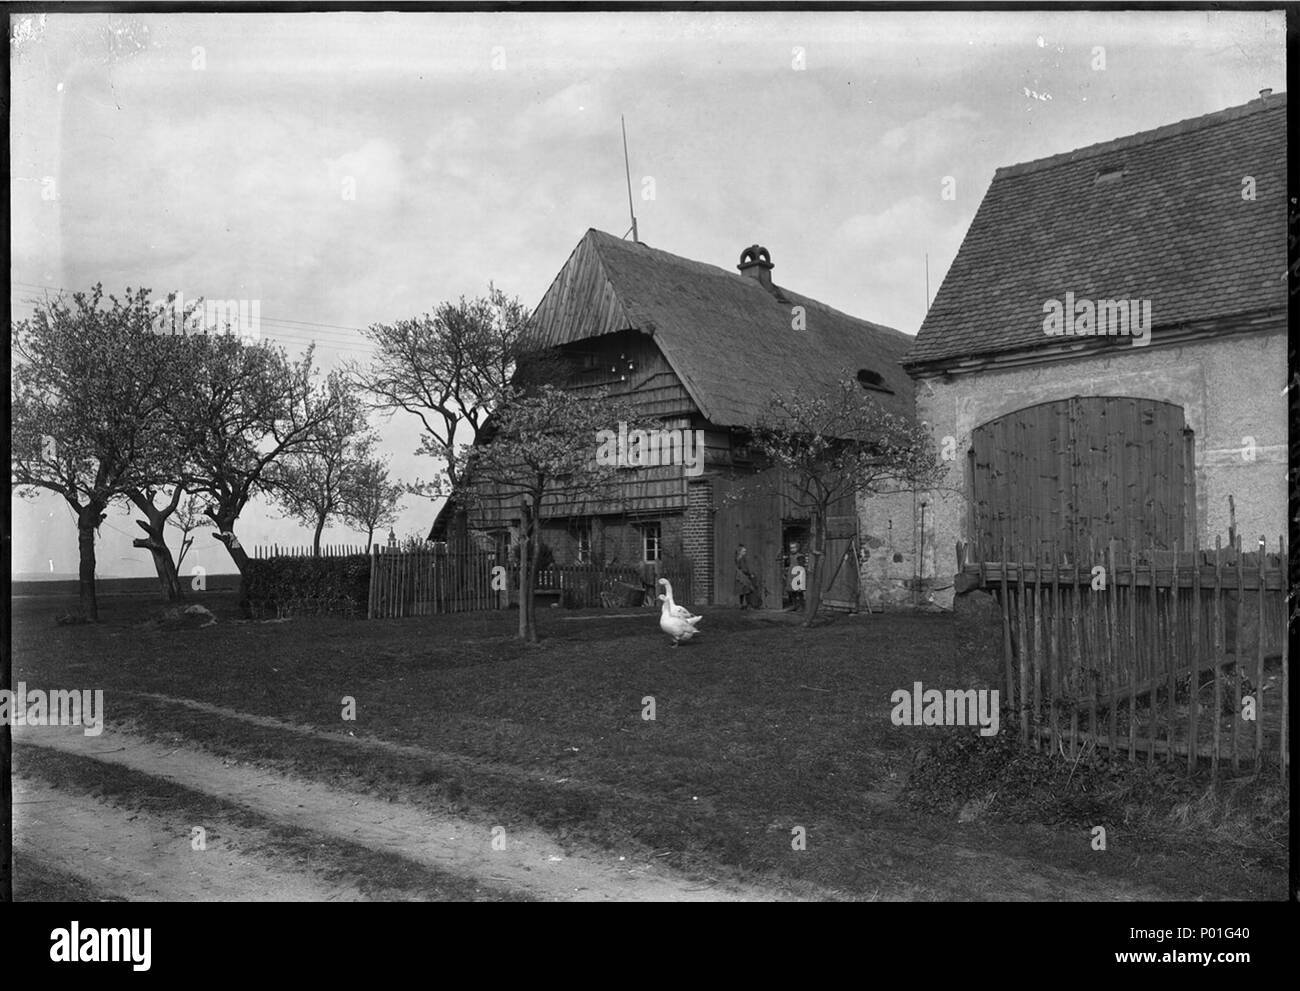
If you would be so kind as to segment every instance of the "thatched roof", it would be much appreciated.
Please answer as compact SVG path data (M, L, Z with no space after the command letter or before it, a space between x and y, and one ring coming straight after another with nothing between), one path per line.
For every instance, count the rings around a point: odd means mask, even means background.
M1150 299L1154 339L1163 327L1270 311L1285 314L1287 302L1287 187L1286 94L1277 94L1236 107L1041 160L998 169L907 357L909 366L943 370L980 355L1056 348L1061 340L1044 335L1044 304L1069 292L1086 299ZM1082 339L1094 347L1116 346L1116 338ZM1243 197L1243 178L1254 177L1254 199Z
M583 237L532 316L538 345L556 346L630 329L651 335L704 417L717 426L753 426L774 393L829 391L846 372L851 379L865 368L893 393L872 392L887 410L913 416L913 385L900 363L913 338L898 331L858 319L780 286L764 287L757 278L692 260L592 229ZM803 307L804 329L792 329L795 306Z

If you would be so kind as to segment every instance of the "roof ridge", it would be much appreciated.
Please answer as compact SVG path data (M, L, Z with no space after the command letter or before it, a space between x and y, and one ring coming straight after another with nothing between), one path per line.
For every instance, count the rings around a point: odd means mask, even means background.
M1283 91L1236 106L1179 121L1042 158L1000 167L995 172L994 179L1027 174L1116 151L1120 151L1226 123L1256 114L1286 108L1288 95Z
M610 239L629 250L634 250L634 246L651 251L691 267L708 270L735 280L737 285L752 285L761 289L757 281L718 265L693 259L651 246L643 241L632 242L596 228L589 228L588 235L594 233ZM896 328L865 319L833 306L827 303L774 282L772 287L791 297L792 302L809 303L875 330L897 334L909 340L913 337ZM774 302L781 302L774 295L763 290Z

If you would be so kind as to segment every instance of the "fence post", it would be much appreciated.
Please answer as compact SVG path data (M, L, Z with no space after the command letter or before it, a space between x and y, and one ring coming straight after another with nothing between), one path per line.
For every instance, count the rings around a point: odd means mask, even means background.
M1168 627L1168 654L1167 663L1168 671L1167 680L1168 686L1167 743L1166 763L1171 764L1174 759L1174 747L1176 731L1176 688L1177 634L1178 563L1179 543L1176 539L1174 542L1169 603L1166 612Z
M1199 534L1193 534L1192 561L1193 568L1191 602L1191 646L1190 655L1191 673L1189 683L1189 706L1188 757L1187 770L1189 774L1195 771L1199 755L1199 724L1200 688L1199 684L1204 658L1204 647L1201 637L1200 623L1202 607L1200 592L1201 566L1199 542Z
M1215 581L1213 601L1214 659L1214 720L1212 770L1212 779L1216 784L1219 770L1222 723L1222 669L1224 657L1224 644L1222 602L1222 581L1221 536L1216 534L1215 543Z
M1257 675L1254 688L1256 733L1255 757L1257 774L1262 768L1264 749L1264 659L1266 624L1266 571L1265 567L1266 549L1266 538L1261 534L1258 547L1259 565L1258 569L1259 585L1257 600L1258 604L1257 645Z
M1289 631L1290 627L1289 614L1287 571L1288 560L1284 536L1279 539L1280 554L1279 561L1279 571L1281 603L1281 679L1279 740L1279 765L1281 781L1285 783L1288 779L1288 763L1289 753L1287 744L1289 701L1289 674L1288 669Z

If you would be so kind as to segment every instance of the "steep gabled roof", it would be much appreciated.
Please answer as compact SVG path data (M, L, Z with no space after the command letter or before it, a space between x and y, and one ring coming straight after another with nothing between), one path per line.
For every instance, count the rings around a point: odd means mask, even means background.
M851 378L864 368L874 371L894 394L872 393L888 410L913 416L913 384L899 363L912 339L901 332L846 315L817 301L775 286L771 292L752 277L678 256L593 229L587 232L533 314L534 332L539 345L555 346L628 329L650 334L706 419L719 426L749 426L755 422L774 392L831 388L846 371ZM804 306L804 330L792 329L794 306Z
M1153 337L1164 327L1280 308L1286 305L1287 234L1286 95L1278 94L1219 112L1041 160L999 169L905 360L910 367L929 362L936 369L962 358L1060 344L1043 332L1044 303L1072 291L1077 299L1151 299ZM1254 179L1254 200L1243 199L1244 180Z

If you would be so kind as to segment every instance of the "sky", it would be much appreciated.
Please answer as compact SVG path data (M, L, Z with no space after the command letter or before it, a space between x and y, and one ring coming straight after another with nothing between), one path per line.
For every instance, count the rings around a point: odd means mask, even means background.
M588 227L622 235L631 227L619 115L626 117L632 196L642 242L729 270L755 241L771 250L774 282L851 314L915 334L997 169L1248 102L1262 89L1285 90L1285 20L1280 11L786 12L23 14L11 16L11 300L15 320L30 314L40 294L93 286L258 301L262 333L297 354L313 338L324 370L368 354L360 328L430 312L440 301L484 294L490 281L535 307ZM70 510L57 495L13 502L13 573L68 574L76 571L76 534ZM151 576L149 554L129 546L136 529L124 508L111 514L100 534L100 575ZM397 478L431 478L437 462L416 455L418 420L401 413L375 422ZM310 543L310 531L255 502L237 527L244 545ZM233 571L225 550L204 530L185 561L218 573ZM396 533L425 535L437 506L408 496ZM339 526L326 530L325 542L363 543L364 537Z

